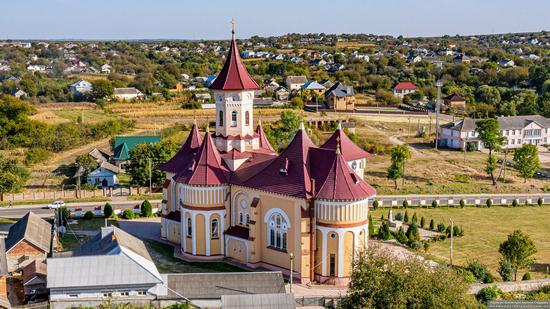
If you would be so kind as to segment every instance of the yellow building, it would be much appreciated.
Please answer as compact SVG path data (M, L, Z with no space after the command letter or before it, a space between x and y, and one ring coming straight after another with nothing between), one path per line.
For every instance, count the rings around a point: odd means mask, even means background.
M225 65L211 86L216 103L216 129L202 136L194 125L187 140L177 154L158 168L166 172L161 236L181 246L181 254L188 259L200 260L229 259L246 267L279 270L290 276L291 253L293 257L293 277L300 282L318 281L345 284L350 276L353 258L359 249L366 247L368 236L368 205L377 192L363 180L366 157L371 156L352 142L340 127L324 145L318 147L310 140L303 125L283 152L277 155L266 137L260 124L253 130L253 91L259 87L246 70L239 55L234 34Z

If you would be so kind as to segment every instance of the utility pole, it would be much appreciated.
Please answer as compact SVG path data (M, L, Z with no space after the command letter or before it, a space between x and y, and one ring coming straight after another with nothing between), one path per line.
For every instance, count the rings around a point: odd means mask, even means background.
M151 159L152 158L148 158L149 177L149 194L153 193L152 192L152 169L151 164L152 166Z
M454 223L452 219L450 219L451 224L450 235L450 263L451 269L453 266L453 237Z
M290 284L290 292L292 295L293 291L293 265L294 255L291 251L290 256L290 276L289 280Z
M435 147L436 151L438 149L439 131L439 120L440 106L441 86L442 85L440 80L439 78L436 84L437 88L437 92L436 111L436 116L435 135Z

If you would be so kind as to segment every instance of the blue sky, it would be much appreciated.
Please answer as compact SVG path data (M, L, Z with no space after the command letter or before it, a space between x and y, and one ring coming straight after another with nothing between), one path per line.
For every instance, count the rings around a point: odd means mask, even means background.
M0 0L0 38L57 39L154 39L159 38L182 39L225 39L230 35L230 18L235 17L238 37L279 35L291 32L364 33L416 36L521 32L550 30L550 0L544 0L331 0L304 1L300 0L251 1L239 0L94 0L90 1L76 0Z

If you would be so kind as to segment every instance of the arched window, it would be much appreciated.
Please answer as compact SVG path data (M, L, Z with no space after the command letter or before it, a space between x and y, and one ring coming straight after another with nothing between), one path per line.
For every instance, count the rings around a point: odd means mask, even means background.
M239 224L242 225L243 223L243 213L241 212L239 212Z
M217 218L213 218L211 222L211 238L214 239L218 239L219 237L219 221Z
M246 225L249 225L250 223L250 216L247 212L246 217Z
M235 127L236 125L237 127L237 111L232 111L231 116L231 126Z
M247 111L245 113L245 125L248 126L250 125L250 113L251 112Z
M268 242L269 246L279 249L286 250L287 248L288 227L288 223L282 215L278 213L274 213L270 218L268 223L269 237Z
M187 218L187 237L192 237L192 220L191 218Z
M220 109L219 114L219 126L224 126L223 110L222 112Z

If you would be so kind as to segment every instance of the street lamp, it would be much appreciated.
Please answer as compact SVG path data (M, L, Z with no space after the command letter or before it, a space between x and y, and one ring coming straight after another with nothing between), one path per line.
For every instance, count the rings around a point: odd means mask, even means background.
M436 111L436 117L435 136L436 134L435 143L435 147L436 151L438 149L439 135L439 122L440 104L441 88L442 84L440 80L441 79L438 79L436 84L437 88L437 92Z
M294 255L292 252L289 254L290 258L290 279L289 277L290 285L290 292L292 295L293 289L293 265Z

